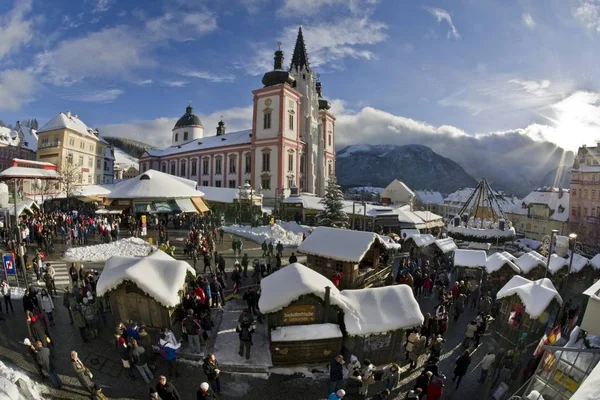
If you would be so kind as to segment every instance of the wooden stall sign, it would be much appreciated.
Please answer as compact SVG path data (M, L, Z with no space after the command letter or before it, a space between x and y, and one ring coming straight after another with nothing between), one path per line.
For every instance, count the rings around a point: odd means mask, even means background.
M389 333L385 334L379 335L374 335L366 337L364 341L364 351L371 351L383 349L390 347L391 343L392 335Z
M293 306L289 306L283 309L283 322L289 324L314 323L316 318L315 305L297 305Z

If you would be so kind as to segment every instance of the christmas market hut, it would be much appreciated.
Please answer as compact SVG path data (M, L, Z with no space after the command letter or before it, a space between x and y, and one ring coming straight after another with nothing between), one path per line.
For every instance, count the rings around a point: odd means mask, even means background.
M572 262L570 256L566 258L559 257L553 254L551 257L549 271L553 274L552 279L566 299L576 300L575 304L582 305L584 301L583 291L590 287L599 276L598 270L600 257L597 255L591 260L579 254L574 253ZM562 261L553 263L553 258L558 258ZM567 272L569 272L569 276L567 278Z
M523 276L528 279L532 280L536 280L542 278L546 275L546 259L540 254L533 250L531 252L525 253L518 258L514 262L520 269Z
M377 288L339 291L330 280L306 266L296 263L275 272L262 280L259 307L267 319L272 360L274 365L285 365L324 362L329 361L338 354L343 353L348 356L352 353L361 359L366 358L377 364L387 363L395 360L401 351L405 336L404 330L420 325L423 321L423 316L410 288L404 284Z
M495 293L509 281L513 276L521 273L521 271L517 265L502 252L491 254L486 260L483 292L490 292Z
M543 334L549 319L555 320L563 302L561 297L550 279L544 278L534 281L529 280L519 275L515 275L496 293L496 299L501 301L499 312L497 317L498 321L495 332L502 339L514 345L526 334L525 345L538 341Z
M307 266L312 269L330 279L336 275L340 278L339 289L354 288L361 288L382 285L391 272L391 266L387 255L388 246L377 233L325 227L317 227L301 244L297 249L298 253L307 254Z
M116 323L129 320L135 321L140 325L157 328L172 326L172 317L176 307L181 303L183 294L185 290L185 279L188 272L195 276L195 271L187 262L176 260L160 250L158 250L145 257L131 257L113 256L107 260L98 280L96 289L98 296L108 295L112 313Z
M435 243L435 237L430 234L412 234L406 237L402 245L402 252L409 253L411 258L417 258L421 257L423 250L427 247Z
M458 281L462 280L466 283L470 281L473 288L481 284L484 270L487 260L486 251L480 250L458 249L454 251L454 266L456 274L456 280Z

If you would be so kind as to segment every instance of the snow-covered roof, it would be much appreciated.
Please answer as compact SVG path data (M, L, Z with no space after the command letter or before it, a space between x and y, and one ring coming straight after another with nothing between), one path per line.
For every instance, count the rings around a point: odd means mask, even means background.
M361 193L365 192L368 193L381 194L381 192L385 189L380 187L364 186L360 186L362 187L354 187L349 189L350 192L355 193Z
M106 145L105 150L104 158L111 160L115 160L115 156L114 156L110 147Z
M487 252L491 248L491 244L490 243L474 242L469 242L467 246L468 249L479 250L483 250Z
M248 145L251 141L252 129L233 132L218 136L210 136L197 139L185 144L172 146L161 150L154 150L150 149L146 150L147 154L153 157L162 157L181 153L227 146Z
M346 330L349 335L358 335L362 336L412 327L422 324L424 318L409 286L405 285L397 285L375 288L339 291L331 281L322 275L301 264L296 263L285 267L261 280L261 296L259 300L259 307L262 313L272 313L282 309L303 295L312 294L324 300L326 286L330 287L330 303L340 308L344 313L344 319Z
M600 280L598 280L591 286L583 292L583 294L588 296L597 300L600 300Z
M457 249L454 253L454 265L459 267L476 268L482 268L486 266L487 255L485 251L481 250Z
M195 275L195 271L187 262L175 259L161 251L157 250L144 258L115 256L108 259L105 264L97 283L97 294L101 296L115 289L121 284L126 281L132 282L147 294L161 304L167 307L176 307L180 302L179 291L183 288L187 271Z
M571 273L577 273L581 271L585 266L587 266L590 261L589 259L579 254L575 253L573 257L573 261L571 267ZM570 263L570 257L566 260Z
M377 241L384 244L382 240L376 233L363 231L359 231L326 227L317 227L300 245L297 249L298 252L336 260L357 263L361 261L374 242Z
M552 274L555 274L563 268L568 266L569 264L568 260L555 254L552 254L550 258L548 269Z
M100 197L104 197L111 193L111 191L114 187L114 185L106 184L108 185L84 185L78 186L74 189L73 194L74 196L89 197L96 196Z
M449 252L454 251L458 248L456 244L452 238L445 238L443 239L438 239L434 242L440 250L444 253L448 253Z
M387 249L400 249L401 247L401 245L395 242L391 237L383 235L378 235L380 238L384 243Z
M597 270L600 270L600 253L598 254L596 254L589 262L592 267Z
M95 131L87 126L76 114L72 114L69 112L65 113L61 112L54 117L44 125L37 131L38 135L43 132L52 131L60 129L68 129L90 138L98 140L98 138L94 133Z
M0 178L6 178L4 179L15 178L22 178L45 179L51 179L55 180L60 178L60 174L55 170L48 170L37 168L21 167L15 166L17 167L10 167L0 172Z
M527 274L535 268L539 266L546 267L546 259L537 252L533 250L524 254L517 259L515 263L521 270L523 274Z
M111 193L105 196L110 199L154 199L167 198L169 199L178 198L204 197L204 193L195 189L197 182L187 179L178 177L155 170L148 170L140 175L117 184Z
M528 206L533 205L542 205L547 206L550 210L550 219L562 222L567 221L569 216L569 206L570 194L568 189L554 188L547 188L538 189L529 193L522 201L521 203L516 203L513 208L504 211L522 215L528 215Z
M500 253L510 260L514 262L517 260L517 257L516 257L510 253L506 251L503 251Z
M486 272L489 274L493 273L501 269L504 265L508 265L511 268L517 273L520 273L521 271L517 265L508 258L502 253L494 253L488 257L485 266Z
M38 140L37 131L30 127L24 125L20 125L17 129L20 127L20 130L22 134L23 141L22 146L34 152L38 151L37 150L38 144ZM13 131L13 139L16 145L19 145L19 134L17 131Z
M434 236L430 234L414 234L407 237L406 240L412 240L418 248L419 247L425 247L430 245L434 243L436 240Z
M394 212L398 210L391 207L367 203L357 202L343 200L342 203L344 206L343 211L350 215L354 212L357 215L362 215L366 214L370 216L382 215L386 213ZM302 204L303 208L306 209L320 211L324 210L324 206L321 202L321 198L307 193L303 193L296 196L289 196L283 200L283 203Z
M420 203L425 204L444 205L444 199L441 193L436 191L422 190L416 190L415 193L417 199Z
M341 338L343 335L340 329L339 325L331 323L323 323L321 324L299 325L277 327L271 331L271 341L274 342L302 341L309 340L317 340L335 338Z
M218 202L232 204L234 200L238 198L238 189L233 188L229 188L206 186L200 186L197 188L204 193L204 199L210 202Z
M562 299L558 292L552 283L549 278L543 278L535 281L531 281L519 275L514 275L498 292L495 298L500 299L517 294L525 307L525 312L531 316L531 318L536 319L542 314L554 298L562 305Z
M414 211L415 216L416 215L426 223L429 222L441 220L443 219L443 217L437 214L433 213L429 211Z
M383 189L382 195L385 196L386 192L391 191L391 192L395 192L397 188L404 190L409 196L414 197L415 193L403 182L397 179L394 179L387 187Z

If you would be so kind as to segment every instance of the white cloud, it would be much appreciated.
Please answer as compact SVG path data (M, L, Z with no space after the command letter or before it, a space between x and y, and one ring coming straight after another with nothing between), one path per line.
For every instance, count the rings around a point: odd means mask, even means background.
M260 10L269 0L240 0L240 2L246 9L249 14L257 14Z
M535 29L536 25L536 23L530 13L523 13L522 16L522 22L527 28L531 29Z
M34 26L34 22L32 18L28 18L32 8L32 0L23 0L17 1L15 6L8 14L0 15L0 60L5 57L10 53L19 49L32 40L34 34L33 30Z
M166 81L163 81L162 83L167 86L172 87L182 87L188 84L190 82L185 81L175 80L170 80Z
M111 8L113 4L113 0L93 0L93 12L96 13L101 13L107 11Z
M118 26L91 33L78 39L61 41L55 49L38 55L37 60L37 71L41 73L43 79L57 85L69 85L87 78L108 77L127 77L132 70L152 66L154 62L149 55L146 43L139 37L137 33L124 26Z
M11 69L9 70L0 71L0 109L11 110L18 110L22 104L26 103L32 100L34 91L36 87L35 77L27 71Z
M299 16L311 16L316 14L324 8L328 7L339 11L340 8L347 8L351 13L364 15L370 13L372 7L380 1L378 0L285 0L281 8L278 10L278 14L288 16L298 17Z
M147 79L143 80L139 80L132 82L137 85L142 86L148 85L153 83L153 80L151 79Z
M573 12L574 17L580 20L587 28L595 31L600 32L600 3L594 0L579 0L578 5Z
M309 58L310 65L314 67L321 66L325 64L329 66L346 58L363 59L368 60L376 58L376 54L364 47L380 43L387 39L387 25L383 23L374 21L368 17L348 17L332 22L326 22L304 25L302 29ZM272 69L273 53L275 49L274 45L253 45L255 53L249 64L238 65L238 68L244 68L252 75L258 75ZM288 61L292 54L298 31L298 26L287 26L280 39L286 52Z
M447 33L447 38L460 39L461 37L456 28L449 13L446 10L439 8L425 6L424 9L427 11L437 19L438 24L442 22L442 21L446 21L450 29Z
M146 29L149 35L155 40L163 40L188 41L193 40L197 37L211 32L217 29L217 23L216 18L211 12L169 12L159 17L146 21Z
M124 91L119 89L106 89L108 90L103 90L87 91L83 93L68 95L63 97L68 100L75 101L94 103L109 103L115 101L118 97L124 93Z
M224 82L229 83L234 81L235 76L230 74L217 74L206 71L196 70L186 70L178 72L181 75L186 77L207 80L211 82L218 83L222 83Z
M551 84L550 80L543 80L539 81L531 80L527 80L512 79L508 82L513 83L518 85L524 90L529 93L536 95L542 95L546 93Z

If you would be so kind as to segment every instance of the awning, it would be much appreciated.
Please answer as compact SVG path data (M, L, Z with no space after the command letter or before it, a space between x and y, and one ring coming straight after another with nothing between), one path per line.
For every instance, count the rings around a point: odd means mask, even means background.
M140 203L138 204L134 204L134 209L135 213L150 213L153 211L149 203Z
M208 212L209 208L203 198L199 197L194 197L196 198L191 198L191 201L198 211L203 214Z
M186 198L182 198L184 199L175 199L176 206L177 206L182 213L198 213L198 211L190 199Z
M167 203L169 202L154 202L153 205L155 209L155 212L160 214L161 213L172 213L173 211L172 207Z

